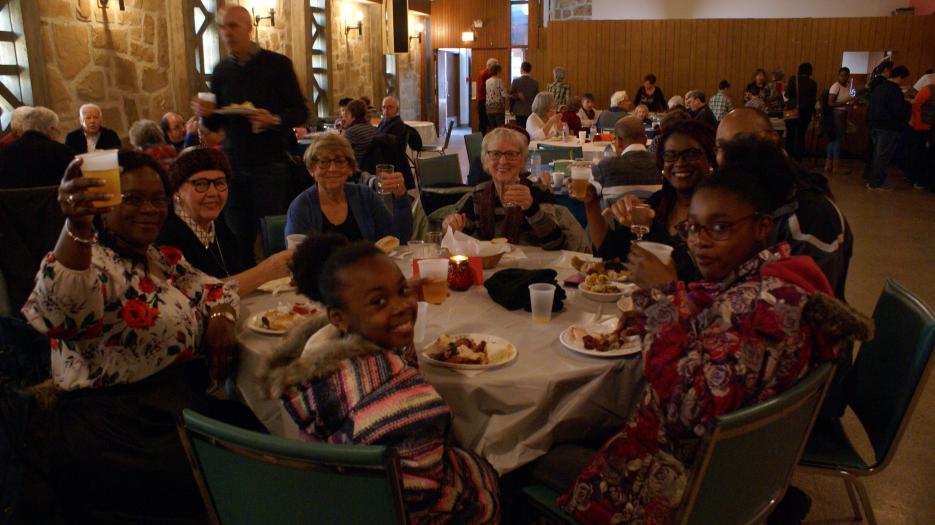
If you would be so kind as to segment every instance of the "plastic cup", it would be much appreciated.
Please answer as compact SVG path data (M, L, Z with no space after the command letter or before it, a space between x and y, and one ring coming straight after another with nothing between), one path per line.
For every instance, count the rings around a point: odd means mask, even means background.
M120 204L122 200L121 196L120 169L118 162L118 150L103 150L77 156L83 160L81 168L83 177L103 179L105 183L103 187L95 188L95 191L112 194L113 198L106 201L93 201L94 207L100 208L114 206Z
M390 164L376 164L375 169L377 177L379 192L382 195L389 195L391 192L384 187L383 181L383 177L390 174L394 173L394 165Z
M197 92L197 99L204 101L214 103L216 104L217 100L215 94L211 92Z
M638 241L636 244L645 249L654 255L665 264L669 265L672 261L672 257L673 247L665 244L646 241Z
M587 131L579 131L578 134L579 143L583 146L586 142L587 136Z
M539 324L545 324L550 321L552 313L552 308L555 291L555 285L547 283L537 283L529 285L531 312L533 322Z
M423 297L426 302L437 305L443 303L447 296L447 283L449 260L445 258L432 258L418 260L419 276L427 281L422 286Z
M294 249L298 247L305 240L307 236L303 234L291 234L286 236L287 249Z
M591 166L589 162L575 162L571 168L572 193L574 195L584 197L587 193L587 188L591 174Z
M418 311L414 329L414 342L418 343L425 339L425 329L427 322L428 303L421 300L418 304Z

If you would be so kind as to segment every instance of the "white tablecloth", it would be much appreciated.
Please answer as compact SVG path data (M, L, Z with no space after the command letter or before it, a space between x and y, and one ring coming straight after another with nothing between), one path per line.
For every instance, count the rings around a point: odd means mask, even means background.
M612 142L586 142L582 146L576 137L565 142L558 139L539 141L531 141L529 145L530 150L538 149L539 145L543 144L551 146L558 146L572 148L581 147L584 155L584 159L589 161L602 159L607 144L612 146Z
M423 146L430 146L436 144L438 138L434 122L424 121L405 121L405 123L415 129L419 134L422 140Z
M613 303L598 305L569 288L564 311L555 315L548 325L533 324L529 313L522 310L511 312L491 301L483 287L474 287L466 292L453 292L443 305L429 305L424 345L442 333L487 333L509 339L518 349L517 360L501 368L471 376L425 363L421 371L452 409L454 439L461 446L482 455L502 475L534 460L547 452L554 444L587 438L619 428L625 422L642 387L641 361L639 356L611 359L594 358L573 353L560 344L557 337L568 325L590 322L601 312L607 317L619 313ZM264 336L240 329L240 338L243 348L238 385L247 403L274 434L292 437L297 435L297 429L279 401L265 400L257 390L254 377L259 358L280 340L276 337ZM487 276L505 267L541 268L552 267L559 271L559 280L573 273L570 267L557 267L563 253L523 247L524 259L504 259L495 270L484 272ZM244 299L241 319L273 306L280 300L290 300L293 296L255 295ZM411 272L411 262L401 259L399 263L408 276Z

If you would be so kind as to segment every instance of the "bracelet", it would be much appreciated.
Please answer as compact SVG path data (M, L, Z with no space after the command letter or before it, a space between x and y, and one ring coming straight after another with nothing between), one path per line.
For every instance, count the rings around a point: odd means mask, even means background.
M80 237L71 231L66 223L64 230L68 237L73 241L81 245L86 246L90 246L94 245L98 243L98 237L96 233L92 233L91 238L84 238Z
M221 317L225 318L231 322L236 324L236 318L232 312L226 311L214 311L209 316L209 320L212 320L216 318Z

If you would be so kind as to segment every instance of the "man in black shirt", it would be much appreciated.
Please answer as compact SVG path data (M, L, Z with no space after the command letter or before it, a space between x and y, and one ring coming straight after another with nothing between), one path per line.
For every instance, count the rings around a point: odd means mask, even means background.
M881 81L872 89L868 114L868 120L871 136L872 145L870 161L865 165L864 178L868 189L882 188L885 181L886 170L896 151L901 133L908 128L908 124L911 114L911 106L905 99L900 87L909 78L909 70L904 66L896 66L887 80Z
M39 187L59 184L69 163L73 160L74 154L68 146L56 141L59 136L58 125L58 116L49 109L41 106L33 108L23 119L21 138L0 149L0 188L5 189Z
M292 128L304 124L308 116L308 111L290 60L283 55L259 48L251 39L253 27L250 13L242 6L233 6L221 11L217 24L223 40L231 54L214 68L211 87L217 102L193 99L192 108L202 119L205 126L213 131L223 128L225 137L222 147L230 159L233 172L229 192L229 199L224 212L225 221L242 243L241 249L250 261L261 217L284 214L288 203L289 173L287 151L287 134L292 133ZM231 114L229 106L249 103L256 109L246 114Z
M383 113L383 118L377 128L377 132L393 136L398 149L398 158L400 165L395 168L403 174L407 188L414 188L415 184L413 174L406 155L406 147L409 146L414 152L422 150L422 142L421 137L415 129L405 124L400 115L400 101L394 97L388 96L382 100L381 108Z
M712 127L712 129L717 128L718 122L713 112L709 107L706 101L706 96L703 91L697 90L693 90L688 93L685 100L686 105L690 108L690 112L694 120L697 120L705 123Z

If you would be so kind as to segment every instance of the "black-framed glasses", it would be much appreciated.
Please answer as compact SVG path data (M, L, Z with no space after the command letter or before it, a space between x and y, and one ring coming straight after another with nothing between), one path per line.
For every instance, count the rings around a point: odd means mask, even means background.
M136 194L122 194L121 197L122 204L123 204L137 208L143 207L144 203L149 202L154 208L161 209L165 209L169 207L170 200L164 196L156 196L148 198L142 195Z
M695 148L690 148L679 151L667 150L663 152L662 159L663 157L664 162L671 163L677 162L679 158L681 158L689 162L697 161L703 158L705 154L701 149Z
M323 168L327 168L330 166L341 168L345 167L349 165L349 160L344 157L334 157L336 158L324 159L315 159L315 164Z
M717 221L707 225L693 222L686 220L676 225L677 232L682 239L687 241L692 236L699 236L704 231L710 239L716 241L724 241L729 239L733 231L734 226L746 220L759 218L763 214L757 213L745 216L732 221Z
M213 179L205 179L187 180L184 182L192 185L197 193L206 193L211 185L214 185L215 189L220 192L228 190L228 183L225 177Z
M503 158L512 161L519 160L522 156L522 152L516 151L506 151L490 150L486 152L489 157L494 161L498 161Z

